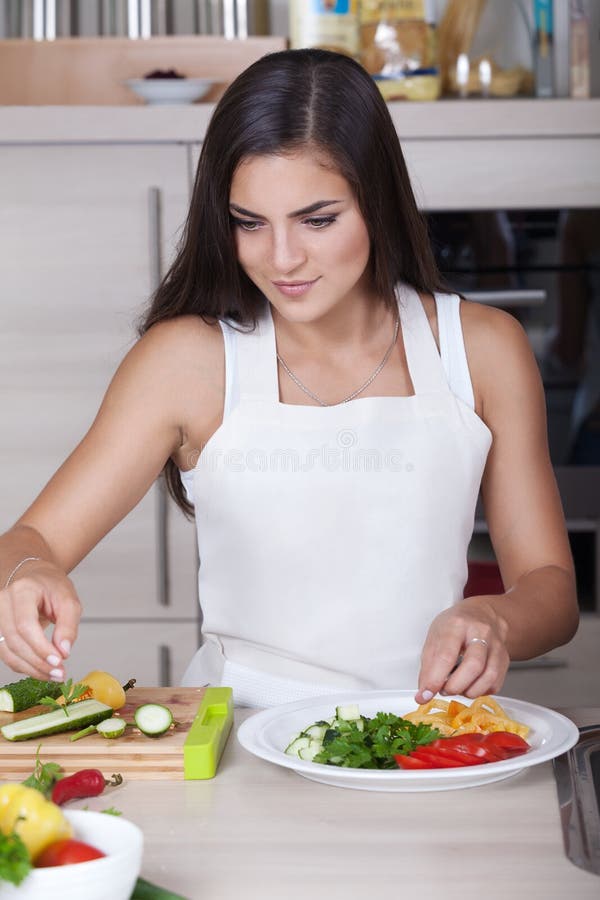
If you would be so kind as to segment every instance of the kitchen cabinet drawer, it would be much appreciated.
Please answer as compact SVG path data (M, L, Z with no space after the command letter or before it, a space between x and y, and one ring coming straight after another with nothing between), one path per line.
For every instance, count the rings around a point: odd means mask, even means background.
M135 677L139 686L179 684L186 668L199 643L198 620L191 620L165 623L153 621L101 622L82 622L79 635L67 665L66 676L78 679L94 668L108 671L124 683L131 677ZM22 678L0 662L0 680L2 684Z

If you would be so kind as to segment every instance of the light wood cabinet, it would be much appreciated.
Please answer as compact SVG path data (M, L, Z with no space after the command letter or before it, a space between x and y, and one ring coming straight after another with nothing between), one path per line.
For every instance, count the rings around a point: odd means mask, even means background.
M188 149L181 145L71 145L0 145L0 222L2 302L0 306L0 531L7 529L26 508L90 426L114 370L135 340L137 322L154 287L159 267L167 265L186 214L189 195ZM156 660L161 641L157 633L173 619L190 620L173 631L172 659L188 659L197 645L198 611L193 527L172 507L168 510L172 533L162 542L159 518L160 494L156 486L71 574L84 607L84 619L107 619L106 625L85 626L76 651L84 669L92 649L101 668L111 668L107 659L132 656L149 684L157 681L160 666ZM168 606L160 586L167 544L173 571L165 573L171 587ZM180 676L181 663L172 662L172 678ZM165 624L134 624L146 619L165 620ZM185 653L175 649L180 636L186 645Z

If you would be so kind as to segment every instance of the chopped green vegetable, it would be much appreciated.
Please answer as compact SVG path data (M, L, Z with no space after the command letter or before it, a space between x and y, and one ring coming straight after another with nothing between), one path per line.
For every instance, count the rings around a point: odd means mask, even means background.
M29 717L15 721L1 727L0 731L4 738L11 741L42 737L51 734L72 730L76 730L99 722L113 715L113 708L92 699L76 702L65 707L66 719L62 709Z
M0 880L9 882L17 886L21 884L29 873L32 867L28 850L20 836L14 832L7 835L0 832Z
M173 717L171 712L168 707L158 704L148 703L140 706L135 710L134 717L136 727L145 735L154 737L159 736L168 731L173 723Z
M340 718L341 707L337 709L337 716L328 723L320 722L310 726L293 740L285 752L317 763L352 768L391 769L399 768L393 756L397 754L406 755L419 746L425 745L440 737L440 731L424 723L415 724L391 713L378 712L374 718L364 716L356 717L356 711L352 709L352 717ZM328 726L321 737L324 725Z
M114 807L110 807L105 809L101 810L102 813L115 816L121 816L122 812Z
M36 759L34 771L27 779L22 782L25 786L34 788L42 793L45 797L49 797L53 786L57 780L61 778L63 773L62 767L58 764L53 762L42 763L40 757L40 751L41 745L38 745L36 753Z
M83 729L70 736L69 739L71 742L79 740L93 733L96 733L96 725L90 725Z
M67 705L77 702L84 694L88 693L89 689L87 685L83 684L77 684L73 685L72 679L68 679L65 683L58 685L59 689L65 704L61 704L51 695L43 697L38 701L41 704L49 706L53 709L63 710L67 716Z
M115 739L123 735L126 727L126 722L121 718L117 716L104 720L96 726L97 732L107 739Z
M16 713L41 703L43 697L53 699L61 695L61 685L55 682L43 681L30 677L26 677L18 681L4 685L0 690L0 711Z
M132 895L131 900L188 900L181 895L171 892L141 878L138 878Z

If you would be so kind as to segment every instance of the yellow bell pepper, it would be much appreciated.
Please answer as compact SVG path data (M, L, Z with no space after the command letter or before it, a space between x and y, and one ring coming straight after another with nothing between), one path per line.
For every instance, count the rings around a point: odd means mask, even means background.
M44 797L38 790L14 783L8 783L0 786L0 830L5 834L15 832L20 836L28 851L32 862L48 846L59 840L72 837L72 828L59 807Z
M78 680L78 683L87 685L91 692L91 696L96 700L110 706L116 711L125 705L126 699L125 691L117 679L108 673L103 671L95 670L89 673L83 678Z

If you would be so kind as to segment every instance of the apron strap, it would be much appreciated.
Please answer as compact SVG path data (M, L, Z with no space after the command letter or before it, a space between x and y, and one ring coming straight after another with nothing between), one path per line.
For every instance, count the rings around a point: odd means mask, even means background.
M418 293L409 285L399 284L396 290L404 345L410 377L416 394L450 390L438 349L424 308Z
M279 399L279 391L277 365L275 335L270 305L267 301L266 308L261 315L254 330L244 334L243 339L237 341L237 360L240 395L240 402L261 400L277 403Z

